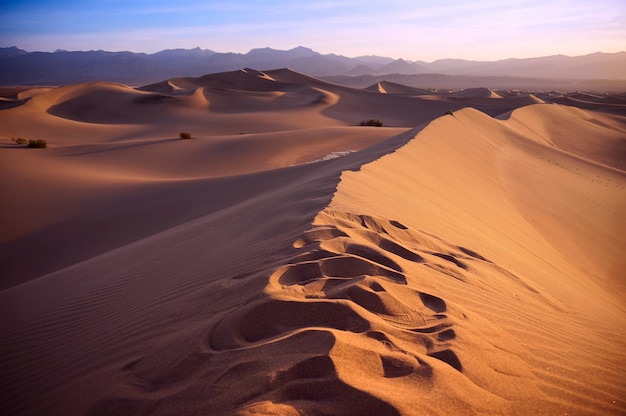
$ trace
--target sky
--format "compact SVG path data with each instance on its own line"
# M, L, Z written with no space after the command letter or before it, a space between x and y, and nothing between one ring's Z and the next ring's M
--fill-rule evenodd
M626 50L626 0L532 0L462 1L392 0L382 1L360 0L332 1L262 0L258 1L142 0L0 0L0 47L16 46L27 51L84 50L130 51L152 53L166 49L198 47L215 51L245 53L254 48L268 47L286 50L302 45L324 54L333 53L350 57L374 55L430 62L445 58L488 60L535 57L562 54L573 56L599 52L616 52Z

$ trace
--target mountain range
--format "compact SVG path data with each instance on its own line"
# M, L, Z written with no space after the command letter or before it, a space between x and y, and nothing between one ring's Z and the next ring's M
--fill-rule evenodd
M308 75L352 83L359 78L374 82L389 74L400 76L419 76L420 80L436 79L431 74L437 74L447 82L456 77L509 77L538 80L543 79L566 81L568 85L583 80L626 81L626 52L610 53L597 53L573 57L561 55L522 59L510 59L495 61L475 61L455 59L443 59L432 62L412 61L376 56L363 56L352 58L334 54L323 54L302 46L287 50L267 48L252 49L247 53L221 53L205 49L170 49L151 54L130 52L82 51L28 52L14 46L0 49L0 85L58 85L99 80L113 81L134 85L141 85L179 76L196 76L245 68L269 69L288 67Z

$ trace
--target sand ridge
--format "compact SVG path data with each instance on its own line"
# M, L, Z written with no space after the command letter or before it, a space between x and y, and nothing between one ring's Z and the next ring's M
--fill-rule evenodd
M534 225L525 221L521 209L489 174L499 166L475 168L476 156L470 156L464 167L478 175L462 185L484 180L481 199L486 205L505 212L506 222L487 223L487 213L477 206L464 208L466 215L446 213L444 228L435 217L427 218L402 208L419 209L419 201L411 203L382 178L392 170L391 177L416 175L406 169L418 160L405 157L423 142L441 138L441 131L459 122L450 119L435 122L399 151L344 175L330 206L315 217L314 226L293 243L301 252L271 274L264 294L222 318L211 332L209 344L216 351L234 354L269 348L297 349L291 344L311 334L334 340L328 352L299 350L302 360L285 369L266 362L259 372L273 374L266 388L241 412L286 412L359 414L384 403L394 406L381 411L387 414L417 414L425 409L434 414L454 412L522 414L565 411L574 407L589 414L611 414L624 385L619 372L610 370L621 360L620 344L596 340L600 333L620 328L618 315L624 314L623 296L608 291L593 301L587 297L593 292L600 296L602 283L573 267ZM507 147L470 132L456 138L467 142L458 152L467 156L467 152L491 154ZM489 119L472 110L465 110L455 116L464 126L489 130ZM363 407L337 400L347 385L370 396L358 398ZM421 196L430 203L461 193L454 184L451 189ZM608 357L588 348L597 341L612 352L614 364L605 368ZM538 355L532 351L552 350L556 340L572 346L555 355ZM587 375L585 387L577 386L571 375L596 372L596 380ZM458 227L473 215L482 232ZM443 379L462 390L438 390L434 381ZM586 327L591 316L602 315L595 333ZM549 329L533 329L539 316L553 323ZM511 240L500 251L483 239ZM390 214L396 219L353 213L362 211ZM547 287L543 273L561 275ZM553 393L568 385L570 399ZM361 355L356 368L353 358L341 351ZM425 228L421 230L402 222L405 218ZM398 187L420 188L403 180ZM436 155L424 148L426 159ZM607 275L606 279L620 279L620 275ZM492 200L485 203L486 195L493 193ZM447 163L456 161L447 152ZM516 160L506 153L499 158ZM572 333L579 334L576 341L569 338ZM490 301L494 296L509 301ZM372 204L372 196L383 204ZM463 241L463 246L446 240ZM561 215L571 215L562 207ZM496 142L508 139L496 136Z
M536 102L539 96L501 92L495 98L478 89L465 94L418 96L383 85L386 94L341 87L286 70L244 70L198 78L181 78L138 89L103 82L43 91L17 106L0 112L0 135L8 138L49 132L50 149L21 149L8 142L0 151L4 193L2 255L4 289L0 291L2 374L1 388L9 395L4 407L9 414L386 414L617 414L626 411L624 375L621 366L626 348L623 266L626 182L619 151L624 142L625 117L601 106L599 111ZM358 121L372 117L384 120L386 128L360 127ZM176 139L183 126L192 128L194 140ZM334 152L343 157L317 161Z

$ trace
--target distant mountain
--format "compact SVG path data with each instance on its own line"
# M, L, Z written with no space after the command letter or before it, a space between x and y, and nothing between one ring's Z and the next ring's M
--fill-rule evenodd
M212 73L236 70L246 67L266 69L289 67L299 71L314 75L332 75L345 73L358 64L354 59L332 54L322 55L308 48L300 47L285 51L268 48L254 49L246 54L230 53L217 53L213 51L197 48L189 50L181 49L166 50L152 54L126 52L84 51L27 52L14 47L9 48L0 48L0 85L58 85L99 80L113 81L131 84L144 84L180 76L199 76Z
M391 58L372 55L367 56L361 56L354 58L356 60L362 63L366 66L377 69L378 68L388 64L395 60Z
M596 53L583 56L571 57L563 55L559 55L535 58L519 59L510 59L492 62L479 62L455 60L437 61L430 66L438 72L453 75L504 76L537 78L576 79L626 79L626 51L617 53Z
M308 75L319 77L399 74L404 75L433 74L479 77L508 77L569 80L626 80L626 52L612 53L597 53L584 56L572 57L560 55L527 59L510 59L492 62L451 59L440 60L430 63L420 61L414 62L377 56L364 56L353 58L332 54L321 54L311 49L302 46L289 50L278 50L270 48L253 49L246 54L234 53L220 53L210 50L196 49L171 49L152 54L125 52L83 51L27 52L16 47L0 48L0 85L58 85L99 80L120 82L133 85L142 85L180 76L195 77L212 73L237 70L243 68L270 69L288 67Z
M256 58L264 60L271 59L275 60L284 59L294 59L307 58L317 56L320 54L316 52L309 48L300 46L293 49L286 51L280 50L276 50L268 47L266 48L261 48L253 49L245 55L249 58Z
M347 72L343 75L350 76L359 76L361 75L372 74L376 72L376 70L371 67L364 64L360 64L358 65Z
M13 46L13 47L4 48L0 48L0 57L14 57L28 54L28 52L17 48L17 47Z
M169 59L179 59L183 60L209 57L217 53L211 50L203 50L198 47L193 49L170 49L161 51L151 55L152 59L156 60Z
M393 61L386 65L377 69L373 74L415 74L431 72L428 66L426 65L409 62L402 59L397 60Z
M433 62L428 65L431 71L435 73L445 73L450 71L454 71L460 68L471 68L475 66L479 66L484 64L488 64L490 62L478 61L473 61L458 59L441 59Z

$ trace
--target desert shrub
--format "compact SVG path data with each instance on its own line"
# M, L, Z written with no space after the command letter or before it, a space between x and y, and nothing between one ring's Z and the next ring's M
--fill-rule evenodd
M361 121L360 125L363 126L369 126L382 127L383 125L383 124L380 120L376 119L371 119L367 120Z
M192 138L191 133L187 132L181 132L179 135L181 139L190 139Z
M32 148L46 148L47 146L47 141L39 139L35 140L29 140L28 143L27 147Z
M17 144L19 145L23 145L28 143L29 142L25 139L21 138L15 138L11 139Z

